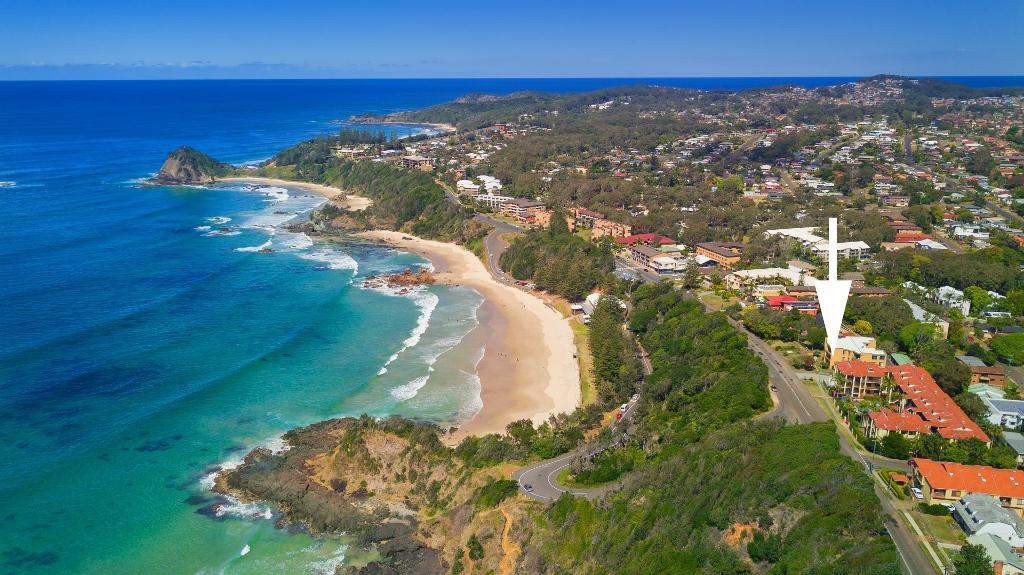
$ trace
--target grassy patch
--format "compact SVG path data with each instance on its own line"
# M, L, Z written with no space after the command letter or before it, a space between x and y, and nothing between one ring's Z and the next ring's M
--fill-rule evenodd
M964 533L955 522L951 515L940 516L925 514L915 509L910 512L914 519L929 538L935 541L957 545L961 545L966 542L966 537Z
M596 401L596 389L594 377L594 367L589 342L589 327L577 321L571 321L570 324L573 331L579 365L581 394L581 405L588 405Z

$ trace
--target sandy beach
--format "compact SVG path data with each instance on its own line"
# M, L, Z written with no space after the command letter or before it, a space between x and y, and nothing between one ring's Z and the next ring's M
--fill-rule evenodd
M372 200L331 186L306 182L254 176L252 177L233 177L219 178L217 182L242 182L282 187L288 187L302 189L315 193L333 201L343 208L354 211L364 210L372 204Z
M539 424L554 414L572 412L580 403L579 372L572 331L566 319L540 299L494 279L475 255L462 247L447 243L421 239L398 232L375 231L359 234L360 237L383 242L401 249L422 255L432 262L439 283L468 286L480 293L485 299L479 313L480 329L485 330L485 353L478 366L483 408L446 440L455 443L465 436L503 432L507 423L526 418Z

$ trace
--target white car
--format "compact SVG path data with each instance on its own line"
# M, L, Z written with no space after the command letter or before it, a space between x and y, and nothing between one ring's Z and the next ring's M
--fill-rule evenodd
M912 487L911 490L912 493L916 499L923 499L923 494L920 488L914 487Z
M624 413L627 411L628 407L628 403L625 403L620 406L620 412Z
M639 394L637 393L632 396L630 400L631 402L635 402L638 401L639 397Z

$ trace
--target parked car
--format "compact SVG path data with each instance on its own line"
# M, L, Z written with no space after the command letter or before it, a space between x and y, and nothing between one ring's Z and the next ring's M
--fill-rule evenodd
M624 413L627 411L628 407L628 403L623 403L620 407L620 412Z
M639 394L637 393L635 394L633 394L630 400L631 402L635 402L638 401L639 397Z
M915 487L911 487L911 491L916 499L923 499L923 494L920 488Z

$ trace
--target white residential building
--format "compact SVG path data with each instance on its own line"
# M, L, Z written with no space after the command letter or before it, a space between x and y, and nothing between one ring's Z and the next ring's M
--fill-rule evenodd
M499 209L504 204L513 200L514 198L509 196L497 195L488 193L479 195L474 198L477 202L492 209Z

